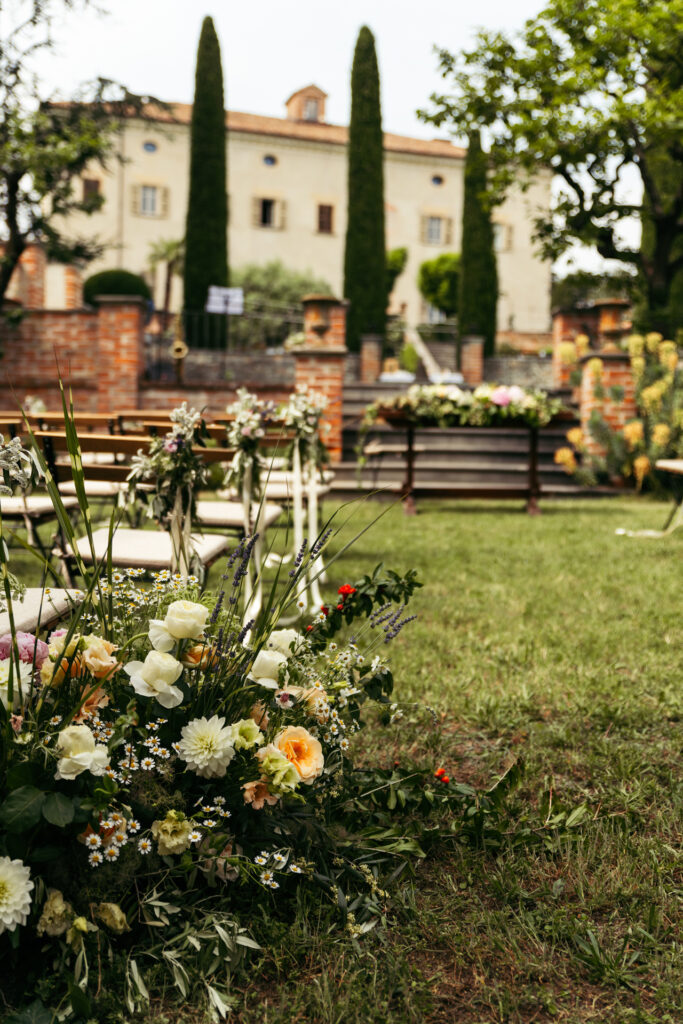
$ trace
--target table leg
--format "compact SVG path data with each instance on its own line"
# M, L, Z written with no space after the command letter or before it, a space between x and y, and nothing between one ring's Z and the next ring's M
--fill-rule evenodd
M415 430L414 426L411 422L407 427L406 436L406 450L405 454L406 464L406 473L402 488L401 494L403 502L403 510L406 515L412 515L416 514L416 508L414 494L414 465L415 457L414 440Z
M538 502L541 490L538 472L538 427L529 427L529 436L528 495L526 510L529 515L539 515L541 512Z

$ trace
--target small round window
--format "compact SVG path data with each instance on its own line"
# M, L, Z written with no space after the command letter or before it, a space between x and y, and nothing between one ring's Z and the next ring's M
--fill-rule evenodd
M144 152L153 153L157 151L157 144L152 141L144 141L143 146Z
M431 183L436 186L441 186L444 181L443 177L440 175L434 175L431 179Z
M269 166L273 166L277 164L277 159L273 154L268 154L263 157L263 161L265 165Z

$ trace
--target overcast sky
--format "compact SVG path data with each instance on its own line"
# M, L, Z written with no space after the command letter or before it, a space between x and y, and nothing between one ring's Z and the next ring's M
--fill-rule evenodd
M283 117L285 99L298 89L313 82L328 93L326 121L348 124L350 101L350 71L356 38L361 24L367 24L375 34L380 70L384 130L428 138L448 134L416 119L416 108L429 106L429 95L445 85L438 73L435 45L455 51L471 44L478 27L513 32L543 7L543 0L336 0L216 0L205 6L195 0L93 0L102 10L82 8L62 13L53 20L54 52L42 51L36 64L44 95L50 92L54 98L69 98L82 83L101 75L121 82L135 93L156 95L167 101L192 102L196 51L203 16L212 15L220 41L226 87L226 104L230 109ZM576 262L592 270L603 263L595 253L573 250ZM640 229L632 227L627 236L632 243Z
M414 110L427 104L430 93L441 88L434 45L456 50L472 42L475 28L514 29L543 7L542 0L382 0L218 0L204 4L194 0L95 0L108 13L98 15L95 10L67 12L53 21L56 53L41 55L38 69L45 86L66 98L82 81L102 75L122 82L135 92L155 94L167 100L192 102L196 50L203 16L212 15L221 44L228 108L283 117L285 99L294 91L313 82L329 94L327 121L347 123L350 103L350 72L356 37L362 24L367 24L375 34L380 68L384 129L391 132L432 137L436 129L418 121Z

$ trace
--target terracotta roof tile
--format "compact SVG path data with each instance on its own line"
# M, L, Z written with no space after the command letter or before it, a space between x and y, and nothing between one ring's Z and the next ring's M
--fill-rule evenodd
M319 122L298 121L235 111L226 111L226 124L230 131L267 135L275 137L300 139L307 141L344 145L348 142L348 127ZM466 153L465 149L456 146L446 139L423 140L389 133L384 133L384 146L386 151L463 160ZM148 108L146 114L155 121L189 124L192 110L191 104L176 103L170 105L170 110Z

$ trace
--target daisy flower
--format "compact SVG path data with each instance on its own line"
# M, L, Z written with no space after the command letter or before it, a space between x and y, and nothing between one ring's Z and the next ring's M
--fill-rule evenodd
M138 842L137 847L139 852L145 855L150 853L152 849L152 843L149 839L141 838Z
M104 858L102 853L98 850L93 850L89 855L88 859L91 866L96 867L100 866L103 862Z

